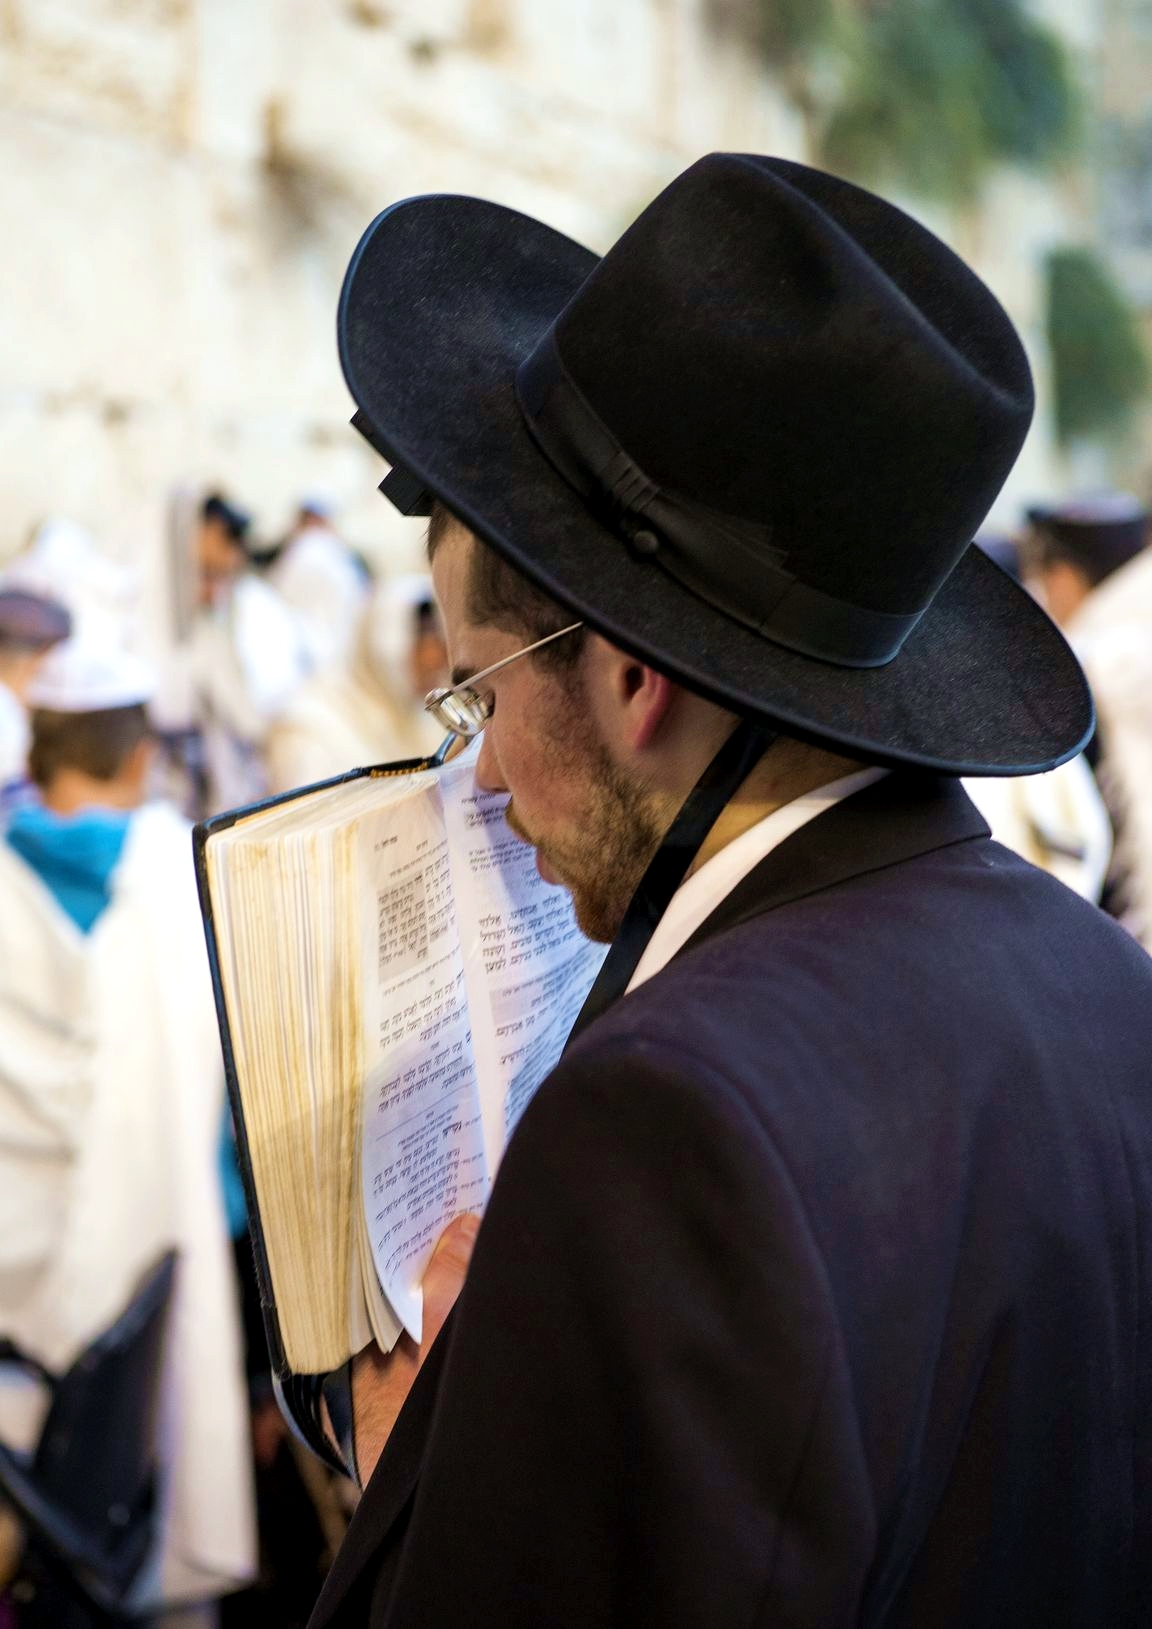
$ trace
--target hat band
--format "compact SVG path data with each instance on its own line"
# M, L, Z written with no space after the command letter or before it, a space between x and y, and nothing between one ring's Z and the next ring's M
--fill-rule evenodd
M880 666L892 661L924 613L894 614L860 607L799 582L785 566L786 553L771 543L771 528L731 516L667 490L650 480L620 445L565 368L551 327L516 372L516 389L521 412L537 445L562 477L593 506L606 514L609 526L623 534L633 555L653 562L689 592L732 619L787 649L841 666L864 668ZM717 577L717 563L727 568L724 580Z

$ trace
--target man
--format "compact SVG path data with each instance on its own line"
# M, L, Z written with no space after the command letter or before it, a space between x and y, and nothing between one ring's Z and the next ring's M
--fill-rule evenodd
M1024 543L1027 568L1050 612L1063 627L1088 675L1098 710L1096 773L1115 826L1116 842L1104 903L1147 948L1152 950L1152 553L1148 552L1149 518L1144 506L1127 494L1105 494L1030 513L1030 531Z
M318 672L345 669L351 662L368 586L363 568L332 525L331 505L321 496L309 495L301 501L293 530L269 571L269 580L301 620L313 665Z
M179 1251L179 1274L168 1332L161 1543L137 1590L140 1609L211 1601L245 1581L255 1566L250 1456L234 1277L217 1162L224 1082L185 823L164 804L144 802L152 752L146 708L154 682L146 665L125 653L69 641L48 656L32 688L31 772L40 799L13 812L0 847L0 1333L59 1373L125 1308L144 1273L171 1247ZM34 1444L47 1399L23 1394L2 1397L0 1436L17 1447Z
M994 839L1050 873L1093 904L1101 901L1112 855L1112 825L1087 757L1082 753L1046 773L1024 777L972 777L965 782L965 789L988 824ZM1014 539L1000 536L975 540L996 563L1020 582L1022 575L1019 543Z
M136 648L141 633L140 618L141 583L138 571L107 554L89 529L62 514L47 517L35 527L27 545L4 567L3 585L48 598L66 607L72 619L72 636L88 642L113 642L125 648Z
M1131 494L1107 492L1052 506L1034 507L1028 513L1028 527L1022 550L1024 567L1040 588L1046 608L1060 627L1071 627L1094 591L1115 573L1123 569L1145 549L1149 539L1149 516L1143 505Z
M216 492L209 492L201 501L194 539L199 603L204 606L212 605L222 598L248 565L247 541L252 517Z
M26 700L27 692L49 650L69 635L71 620L68 612L54 601L9 585L0 587L0 808L26 778L29 737Z
M473 198L412 199L381 215L356 252L341 301L341 353L363 430L394 466L384 489L411 510L438 498L429 539L457 687L431 704L464 734L486 724L477 777L510 793L509 824L536 847L540 872L571 889L583 926L614 945L565 1057L523 1115L482 1220L450 1228L426 1278L425 1349L361 1354L352 1371L356 1454L367 1488L312 1625L833 1626L1134 1626L1152 1621L1152 1062L1152 966L1108 919L996 844L954 777L1039 772L1076 752L1092 725L1084 681L1056 630L1018 586L967 546L1018 452L1033 406L1027 363L1006 316L980 282L926 230L880 200L802 165L714 154L673 182L602 261L538 223Z
M266 796L269 786L261 756L270 727L305 682L312 667L304 628L278 593L251 570L245 547L250 518L214 492L203 499L195 541L199 605L190 643L189 664L203 746L207 811L212 813Z
M446 656L429 579L423 574L407 573L377 583L361 616L353 657L347 668L329 668L313 675L272 725L267 737L264 756L273 793L304 786L358 766L427 756L434 751L442 735L422 705L426 694L446 678Z

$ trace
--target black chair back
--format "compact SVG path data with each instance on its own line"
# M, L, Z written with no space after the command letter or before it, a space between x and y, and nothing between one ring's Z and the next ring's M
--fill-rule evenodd
M121 1607L153 1543L157 1448L157 1426L165 1330L176 1270L176 1253L169 1253L150 1271L125 1312L82 1353L64 1375L50 1380L52 1398L37 1448L29 1458L0 1445L0 1496L9 1498L25 1525L31 1550L39 1550L51 1567L64 1569L71 1584L105 1612Z

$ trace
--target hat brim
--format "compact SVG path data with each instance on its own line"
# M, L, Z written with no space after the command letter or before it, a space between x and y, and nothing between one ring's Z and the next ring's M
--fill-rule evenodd
M350 391L385 454L419 479L483 540L606 638L724 707L866 759L971 775L1026 775L1053 768L1082 749L1094 726L1092 702L1084 676L1061 634L1027 592L975 547L968 549L895 659L884 667L848 670L775 645L701 601L649 559L638 558L591 511L542 454L522 419L515 392L515 370L589 274L597 256L541 223L494 203L438 194L404 201L377 217L360 242L345 279L337 320L340 358Z

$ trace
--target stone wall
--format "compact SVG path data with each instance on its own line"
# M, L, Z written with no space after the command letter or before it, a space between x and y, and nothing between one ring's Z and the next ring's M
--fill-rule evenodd
M741 0L0 0L0 458L3 470L0 558L18 548L34 521L61 511L92 527L115 555L141 565L155 609L165 603L164 527L169 494L179 482L221 482L275 536L301 489L323 487L339 502L348 532L379 560L410 562L420 528L393 515L373 490L381 470L346 425L349 405L334 356L333 317L342 271L359 233L375 212L400 196L432 189L482 193L534 213L595 247L606 245L669 176L706 149L728 146L802 156L801 130L735 29L715 28L716 9ZM1061 207L1041 184L1006 180L979 223L934 223L962 236L1023 327L1044 378L1034 251L1060 230ZM1022 462L1012 494L1043 490L1055 473L1043 425Z

